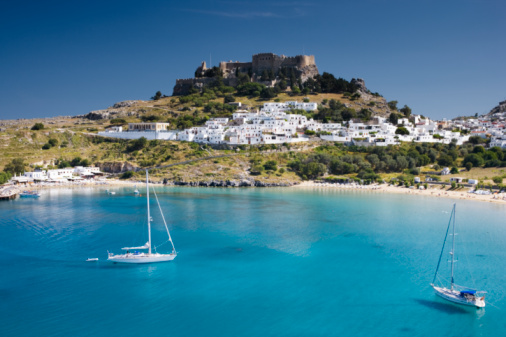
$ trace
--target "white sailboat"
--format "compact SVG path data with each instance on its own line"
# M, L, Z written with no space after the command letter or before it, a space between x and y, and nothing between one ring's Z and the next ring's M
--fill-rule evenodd
M459 304L480 308L485 307L485 291L480 291L456 285L454 282L454 263L456 262L455 257L455 213L456 205L454 204L444 241L440 256L432 284L435 294L446 300ZM444 247L449 233L450 226L452 226L452 247L450 253L451 272L450 285L449 289L443 286L436 286L435 284L442 256L443 256Z
M125 247L121 249L127 253L115 255L112 253L108 253L108 261L116 263L128 263L132 264L151 263L172 261L177 255L174 245L159 203L155 191L155 197L157 201L168 236L168 240L172 246L172 252L168 254L153 253L151 245L151 222L153 221L150 215L149 190L148 175L148 170L146 170L146 184L147 206L148 236L148 242L142 246L134 247ZM147 252L137 252L140 250L147 250Z
M134 193L134 195L140 195L139 189L138 191L136 184L134 187L135 188Z

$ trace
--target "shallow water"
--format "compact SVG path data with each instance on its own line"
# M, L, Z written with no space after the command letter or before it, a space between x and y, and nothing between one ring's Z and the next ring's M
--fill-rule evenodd
M134 197L132 188L117 188L114 197L99 189L43 191L41 199L20 199L0 204L0 336L140 336L148 333L153 336L401 336L503 336L506 329L505 253L506 235L506 206L462 200L457 203L457 283L487 290L487 307L481 310L454 305L435 297L430 286L441 248L453 200L358 191L295 189L237 189L160 187L156 190L179 254L171 263L128 266L106 263L107 250L118 253L121 247L144 244L147 240L145 197ZM163 244L167 237L156 204L152 202L154 246ZM443 260L441 275L446 276L448 264ZM170 251L169 244L157 247L160 252ZM100 262L84 262L89 257L100 257Z

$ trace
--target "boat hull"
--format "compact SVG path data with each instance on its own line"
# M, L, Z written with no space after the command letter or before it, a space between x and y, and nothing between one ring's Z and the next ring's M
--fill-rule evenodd
M132 254L112 255L108 257L108 261L115 263L138 264L166 262L172 261L178 255L174 254L146 254Z
M21 193L18 195L22 198L39 198L40 196L40 194L25 194Z
M462 294L458 291L445 288L433 286L436 295L446 300L459 304L469 306L473 306L479 308L485 307L485 301L479 297L475 297L475 299L467 299L460 295Z

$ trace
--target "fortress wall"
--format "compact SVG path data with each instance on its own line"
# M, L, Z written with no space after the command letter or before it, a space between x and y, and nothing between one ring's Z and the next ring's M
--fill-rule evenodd
M239 72L246 73L251 69L253 73L252 80L257 82L264 70L272 70L277 76L281 67L295 68L297 76L304 82L309 78L318 74L318 70L315 63L315 57L312 55L299 55L292 57L288 57L284 55L276 55L272 53L261 53L252 56L252 62L220 62L219 67L223 72L225 85L236 85L235 71L239 67ZM192 85L198 88L202 88L207 85L213 82L213 78L198 77L200 78L177 79L173 94L180 95L188 93ZM206 70L206 65L204 61L201 67L197 68L197 72ZM275 82L273 82L265 85L273 86Z
M222 70L224 74L231 73L235 72L235 69L238 68L240 72L247 72L249 68L253 67L251 62L220 62L219 66L220 70Z
M276 74L280 67L294 67L300 69L309 66L315 66L315 59L313 55L308 56L306 55L299 55L292 57L287 57L283 55L279 56L272 53L263 53L261 54L257 54L253 56L252 64L253 72L260 74L265 70L269 70L272 69Z
M252 69L254 73L260 74L265 70L275 69L274 65L275 63L275 59L276 55L272 53L261 53L263 54L259 54L253 55L252 60Z
M193 84L193 80L194 82L195 78L189 78L187 79L176 79L176 84L184 85L188 85Z

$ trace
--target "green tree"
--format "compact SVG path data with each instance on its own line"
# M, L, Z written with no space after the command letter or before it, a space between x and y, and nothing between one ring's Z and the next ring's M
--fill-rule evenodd
M153 97L150 98L153 100L159 100L162 96L162 95L161 91L157 91Z
M160 116L156 115L144 115L140 117L143 122L156 122L160 120L161 118Z
M122 173L119 178L122 179L128 179L132 177L133 177L134 173L133 171L127 171L123 173Z
M483 146L479 145L475 146L473 149L473 153L479 153L484 154L485 152L485 150Z
M398 101L392 100L394 101L390 101L387 103L388 105L391 110L397 110L397 107Z
M90 160L86 159L83 159L82 161L81 159L80 166L86 167L91 165L91 164Z
M7 183L12 176L9 172L0 172L0 185Z
M44 124L42 123L36 123L32 126L31 130L40 130L44 129Z
M388 119L391 124L396 125L398 124L398 121L399 117L397 113L392 112L391 114L390 114Z
M445 166L448 167L453 166L453 158L450 156L445 154L441 154L438 160L438 164L441 166Z
M343 121L347 121L351 120L351 119L356 117L357 115L355 110L351 108L345 108L341 113L341 114Z
M499 184L503 183L502 182L503 178L502 176L494 176L492 179L494 183Z
M410 134L408 130L404 127L398 127L395 132L395 134L405 135L409 135Z
M465 167L467 171L470 171L472 169L473 165L473 163L471 162L467 162L466 164L465 162Z
M72 167L79 166L80 166L82 159L80 157L76 157L71 160L70 164Z
M468 162L472 163L472 167L479 167L483 165L484 163L484 162L483 158L479 155L475 153L471 153L464 157L463 163L465 166Z
M258 164L254 164L250 169L250 174L253 175L259 175L263 173L264 167L262 165Z
M111 119L110 122L111 125L123 125L127 124L126 120L122 118L113 118L115 119Z
M228 103L235 102L235 97L232 95L226 95L224 98L224 103Z
M53 138L52 138L48 140L48 143L53 147L57 146L58 144L58 140Z
M268 160L264 165L264 169L267 170L276 171L277 169L277 162L273 160Z
M24 159L19 158L15 158L9 163L5 166L4 171L5 172L10 173L11 175L24 173L25 168L27 165L24 161Z
M70 161L69 163L68 161L63 159L59 159L56 163L56 164L58 167L59 168L64 168L71 167Z
M400 109L400 113L401 111L405 117L408 118L409 118L412 112L411 108L410 108L406 105L404 105L404 107Z
M273 98L277 96L275 89L271 87L264 87L261 92L259 96L265 99L269 99Z
M147 140L145 137L141 137L141 138L131 141L130 140L130 144L127 148L127 152L131 152L136 151L143 149L146 145L147 144Z

